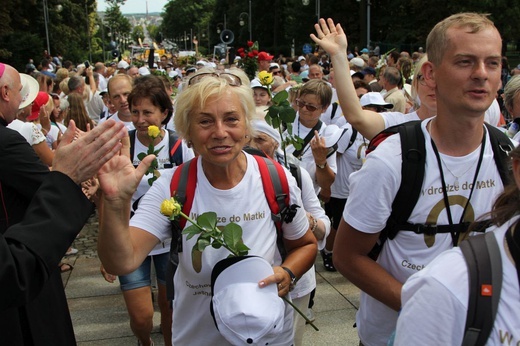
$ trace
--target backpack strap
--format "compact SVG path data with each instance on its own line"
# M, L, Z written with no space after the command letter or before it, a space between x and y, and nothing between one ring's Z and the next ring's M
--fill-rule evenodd
M352 131L352 132L347 148L346 147L345 151L349 149L354 143L356 139L358 132L354 127L351 127Z
M487 123L484 123L488 131L496 165L498 170L504 186L507 186L511 181L512 163L510 159L509 154L514 148L514 146L510 139L500 130L494 126Z
M402 175L401 184L392 205L392 211L385 229L389 238L393 239L399 230L398 226L406 224L416 204L420 194L425 172L426 151L424 135L421 128L421 121L414 121L397 126L401 139L402 163Z
M134 158L135 141L136 129L128 131L128 132L130 143L130 161L133 162Z
M393 134L399 133L401 140L402 163L401 168L401 184L392 205L392 210L385 227L381 232L378 242L367 256L376 259L384 244L388 238L393 239L397 234L400 229L399 227L406 224L416 204L420 194L425 172L426 152L424 135L421 126L421 121L412 121L388 128L377 135L371 140L367 150L367 154L373 151L380 143Z
M170 187L170 195L175 197L178 202L182 204L182 212L189 216L193 201L197 179L197 162L196 158L188 161L180 165L175 171L171 180ZM179 262L178 252L182 252L182 240L181 233L186 223L185 218L178 218L180 219L171 221L172 237L169 253L170 257L167 269L166 278L167 300L174 300L174 293L173 278Z
M290 202L288 181L284 171L281 165L271 159L255 155L253 156L258 164L265 195L271 211L271 217L275 224L277 232L277 246L282 258L284 260L287 254L283 243L282 230L282 222L285 221L285 214Z
M306 147L312 139L315 136L314 131L318 131L322 128L322 124L321 120L318 120L317 124L311 129L307 135L303 140L302 146L301 149L297 150L294 151L293 154L296 158L301 159L301 156Z
M181 143L182 145L182 138L178 137L175 131L169 130L167 130L169 135L169 150L170 164L171 162L173 168L173 166L180 166L183 162L182 148ZM167 168L172 168L170 167L164 167Z
M338 102L334 102L333 104L332 102L332 107L330 119L331 121L335 116L335 114L338 108L339 104Z
M499 247L493 232L489 232L483 235L474 236L461 243L460 247L468 268L469 282L469 296L465 331L462 346L485 345L488 339L494 324L501 292L502 280L502 261Z

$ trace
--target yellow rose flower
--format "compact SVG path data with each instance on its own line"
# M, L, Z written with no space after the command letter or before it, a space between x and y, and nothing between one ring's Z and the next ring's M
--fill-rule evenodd
M153 125L152 125L148 127L148 136L154 139L158 137L160 134L161 133L159 128L157 126Z
M177 216L178 216L182 210L182 208L180 204L173 198L169 198L171 199L164 200L161 205L160 208L160 213L168 217Z
M270 73L266 71L261 71L260 73L259 71L258 77L260 81L261 84L265 86L268 86L272 84L274 80L272 73Z

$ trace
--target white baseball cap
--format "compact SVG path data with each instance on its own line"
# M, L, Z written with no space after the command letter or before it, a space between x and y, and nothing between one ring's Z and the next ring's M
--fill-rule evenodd
M263 345L274 344L280 341L281 334L284 328L285 304L278 295L278 289L276 284L271 284L261 288L258 283L263 279L274 274L273 268L265 259L255 256L243 256L226 258L215 265L211 275L212 295L211 312L220 334L233 345Z
M117 65L117 68L120 69L125 69L129 67L128 61L127 63L125 60L121 60Z
M388 109L393 108L393 104L387 103L379 92L369 92L362 96L360 100L361 106L381 106Z
M144 66L143 66L138 69L138 73L142 76L150 75L150 72L148 68Z

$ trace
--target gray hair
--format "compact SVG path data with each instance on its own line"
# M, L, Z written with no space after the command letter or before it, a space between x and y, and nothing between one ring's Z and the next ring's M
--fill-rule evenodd
M504 104L506 108L508 111L513 108L513 103L514 99L520 92L520 75L515 75L508 81L504 89Z

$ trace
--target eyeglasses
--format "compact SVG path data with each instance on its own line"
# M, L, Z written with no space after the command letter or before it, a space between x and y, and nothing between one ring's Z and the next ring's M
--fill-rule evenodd
M280 75L281 73L281 71L272 71L270 72L274 75Z
M299 109L300 108L306 108L308 111L313 112L317 110L319 108L321 108L321 106L316 106L309 104L306 103L298 99L297 98L296 103Z
M217 78L224 79L227 83L228 85L233 86L239 86L243 85L241 79L237 76L233 74L229 73L203 73L195 75L189 79L188 86L190 86L194 85L198 83L203 79L209 76L211 76Z

